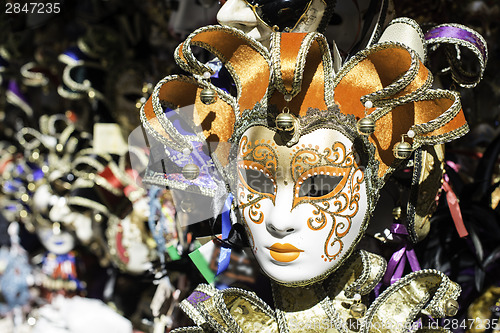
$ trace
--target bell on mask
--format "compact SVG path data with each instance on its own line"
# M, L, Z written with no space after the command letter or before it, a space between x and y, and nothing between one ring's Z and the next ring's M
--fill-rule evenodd
M401 142L397 143L393 148L393 152L394 156L398 159L405 159L409 157L412 153L413 149L412 150L412 145L409 143L404 141L404 135L403 134Z
M364 103L365 111L365 117L361 119L357 122L357 129L360 134L363 135L367 136L372 134L375 130L375 120L371 117L368 116L368 110L372 108L373 106L373 102L369 100L368 100Z
M353 304L350 308L350 313L354 318L359 319L363 317L366 311L366 305L362 304L363 303L359 303L357 304Z
M351 316L356 319L360 319L364 316L367 309L366 305L362 303L361 302L361 295L359 294L355 294L354 297L354 302L350 307L349 311Z
M295 127L296 125L297 119L294 115L290 113L288 107L285 107L281 113L277 116L275 121L276 125L276 128L280 131L288 132L292 132L295 131Z
M357 129L360 134L365 135L371 135L375 130L375 121L370 117L366 117L361 119L357 122Z
M276 119L276 126L279 130L284 131L292 131L294 128L295 117L292 114L283 112L278 115Z
M204 88L200 93L200 100L201 100L203 104L208 105L215 103L217 99L217 93L215 90L207 88Z
M449 299L445 302L444 311L446 315L446 316L450 316L452 317L456 315L459 309L459 304L456 300L452 299Z
M197 178L199 174L200 171L198 166L194 164L190 163L185 165L182 170L182 173L185 178L189 180L193 180Z

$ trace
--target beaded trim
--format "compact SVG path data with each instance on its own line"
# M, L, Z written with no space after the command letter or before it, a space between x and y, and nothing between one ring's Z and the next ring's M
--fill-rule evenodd
M206 325L207 323L206 319L202 316L199 310L197 305L191 304L187 298L180 303L180 307L197 325L202 326ZM211 297L218 291L211 286L206 284L201 284L196 287L194 293L198 291Z

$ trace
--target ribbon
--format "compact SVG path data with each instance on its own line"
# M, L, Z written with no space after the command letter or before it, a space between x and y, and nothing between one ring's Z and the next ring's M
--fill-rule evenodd
M442 188L446 193L446 198L451 215L458 233L461 238L468 236L468 232L464 224L459 204L458 200L454 192L449 183L449 178L447 174L445 174L443 180Z
M233 195L229 194L224 204L224 208L223 209L221 226L222 230L222 234L221 236L224 241L228 239L232 224L231 223L231 206L233 199ZM220 252L218 260L218 267L216 275L218 275L227 269L229 265L231 253L231 247L223 243L221 246Z
M432 29L425 34L425 40L432 43L434 39L443 38L462 40L471 44L476 48L477 48L482 56L484 61L486 62L488 56L487 51L487 47L482 37L474 31L472 31L463 26L458 25L454 26L445 24L436 27Z
M99 173L99 177L100 176L106 179L106 181L114 188L122 190L124 187L120 179L119 180L108 165L106 168Z
M389 261L386 272L383 279L383 283L386 285L391 285L402 277L407 259L413 272L422 270L419 263L414 250L411 244L408 240L408 232L405 226L395 222L390 228L392 234L400 237L396 238L401 239L402 245L400 249L394 252Z
M462 25L454 24L443 24L430 29L425 35L426 44L428 48L434 48L441 45L447 45L449 50L454 48L456 49L454 58L449 51L447 55L454 81L466 88L471 88L476 86L482 78L488 58L488 53L487 44L484 38L475 31ZM465 47L474 53L481 69L476 73L472 73L465 67L461 63L463 57L460 56L459 47Z

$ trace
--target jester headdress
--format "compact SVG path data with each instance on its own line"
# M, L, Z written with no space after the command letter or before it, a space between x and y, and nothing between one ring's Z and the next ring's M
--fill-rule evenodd
M150 166L143 181L176 189L191 191L214 197L219 193L235 189L236 178L235 165L237 146L244 131L251 126L261 125L280 132L276 123L277 115L285 110L294 116L294 128L288 132L287 144L292 145L302 135L323 124L333 124L362 145L365 158L369 167L370 211L374 209L380 189L391 174L408 155L394 154L394 148L404 142L410 152L425 146L448 142L465 134L468 129L457 92L430 88L434 79L414 49L395 42L385 42L374 45L360 52L341 67L339 59L332 59L326 39L320 33L274 33L270 51L237 30L219 26L208 26L195 31L177 48L175 56L179 65L193 76L174 75L166 77L157 84L152 95L141 110L143 124L152 142ZM211 82L214 71L209 65L199 62L193 53L193 47L205 48L219 59L232 76L236 90L235 96ZM208 90L217 92L218 98L206 105L199 96ZM359 134L360 119L374 124L373 129ZM194 177L186 170L195 165Z

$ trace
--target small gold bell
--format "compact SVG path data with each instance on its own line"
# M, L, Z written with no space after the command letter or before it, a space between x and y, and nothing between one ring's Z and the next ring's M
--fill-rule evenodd
M445 303L444 307L444 311L446 315L452 317L456 315L459 309L459 304L456 300L452 299L448 299Z
M276 117L276 126L278 130L285 131L290 131L294 130L295 120L295 116L289 113L283 112Z
M207 88L204 88L200 93L200 100L201 100L203 104L208 105L215 103L217 99L217 93L215 90Z
M365 305L361 303L355 303L350 306L350 313L354 318L358 319L363 317L365 313L367 308L366 305Z
M185 178L189 180L192 180L197 178L199 174L199 167L196 165L191 163L185 165L182 170L182 173Z
M412 145L407 142L402 141L402 142L397 143L393 148L393 153L396 158L401 159L405 159L409 157L411 155L412 151Z
M360 134L365 135L371 135L375 130L375 121L370 117L366 117L361 119L357 122L357 129Z

